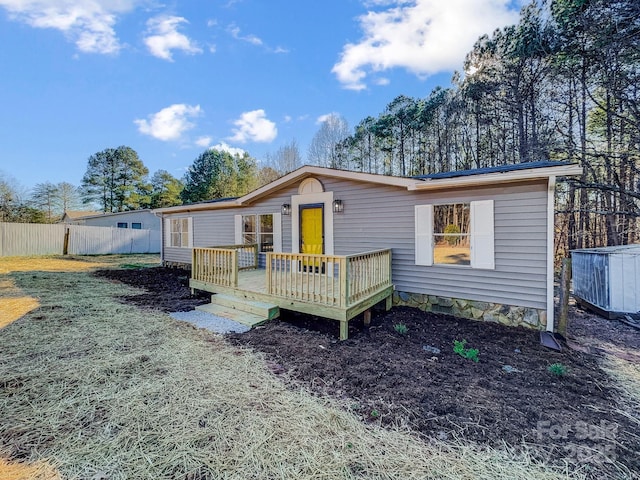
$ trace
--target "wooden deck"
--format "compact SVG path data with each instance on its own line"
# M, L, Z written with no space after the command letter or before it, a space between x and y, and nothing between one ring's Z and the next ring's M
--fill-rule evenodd
M340 322L340 339L346 339L348 334L348 321L364 311L366 322L370 317L370 308L384 299L387 310L391 307L391 297L393 290L391 279L391 250L381 250L346 256L279 253L267 253L266 269L257 269L257 259L252 246L229 246L209 248L193 248L191 288L232 296L238 299L238 303L250 301L272 304L280 308L330 318Z

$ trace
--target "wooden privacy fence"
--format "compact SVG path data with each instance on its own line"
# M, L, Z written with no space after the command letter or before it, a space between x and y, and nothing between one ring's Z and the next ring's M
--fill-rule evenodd
M125 229L119 228L56 224L42 224L0 223L0 256L15 256L69 254L87 255L96 254L160 253L160 232L152 230Z

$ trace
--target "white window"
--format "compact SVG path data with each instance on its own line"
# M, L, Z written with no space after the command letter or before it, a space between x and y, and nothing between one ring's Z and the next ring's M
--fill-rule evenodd
M257 219L257 215L242 215L242 240L241 244L246 245L251 244L255 244L257 241L258 224Z
M474 268L495 269L494 252L494 225L493 200L459 203L435 205L416 205L415 210L415 264L420 265L462 265Z
M178 218L168 218L165 224L167 229L167 245L171 247L175 247L188 248L192 246L192 217L182 217Z
M273 214L268 214L266 215L258 215L258 234L257 238L260 252L273 252Z
M257 243L259 252L273 252L273 214L252 215L242 215L242 244L248 245Z
M272 214L260 214L236 215L235 219L236 225L236 243L245 245L252 244L258 244L259 252L281 252L281 213L274 213Z

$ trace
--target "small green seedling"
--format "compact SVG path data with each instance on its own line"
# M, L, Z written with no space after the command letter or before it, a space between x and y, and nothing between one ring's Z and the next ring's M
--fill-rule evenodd
M559 377L566 375L567 371L567 367L561 363L555 363L548 366L547 370L552 374Z
M373 418L378 418L380 415L380 413L375 409L370 412L370 416Z
M464 358L469 359L477 363L479 361L478 356L479 350L477 349L465 348L467 342L465 338L462 341L454 340L454 344L453 351Z
M399 323L394 325L394 330L401 335L406 335L408 332L408 327L404 324Z

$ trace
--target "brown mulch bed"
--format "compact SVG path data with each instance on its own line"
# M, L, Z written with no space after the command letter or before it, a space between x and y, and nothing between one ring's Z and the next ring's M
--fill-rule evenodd
M375 312L369 329L358 319L350 322L349 340L339 342L337 322L306 315L284 312L281 318L247 333L226 335L229 341L264 353L273 372L305 385L315 393L338 398L365 421L407 425L420 434L445 440L459 437L492 446L509 445L520 449L524 442L535 455L553 461L568 460L589 468L593 475L620 476L607 460L614 457L633 472L640 472L640 426L616 408L619 393L608 375L599 367L599 355L573 349L556 352L540 345L538 333L529 330L473 321L396 306L390 312ZM102 270L97 275L144 288L149 292L123 299L139 306L167 311L184 311L209 301L209 294L190 295L187 272L168 268ZM608 321L581 314L573 309L572 325L582 338L593 328L593 334L622 347L640 345L640 332L619 327ZM454 340L467 340L467 347L479 349L479 363L465 358L453 352ZM555 362L567 366L565 376L555 376L547 370ZM394 327L399 324L407 326L407 334L398 333Z

